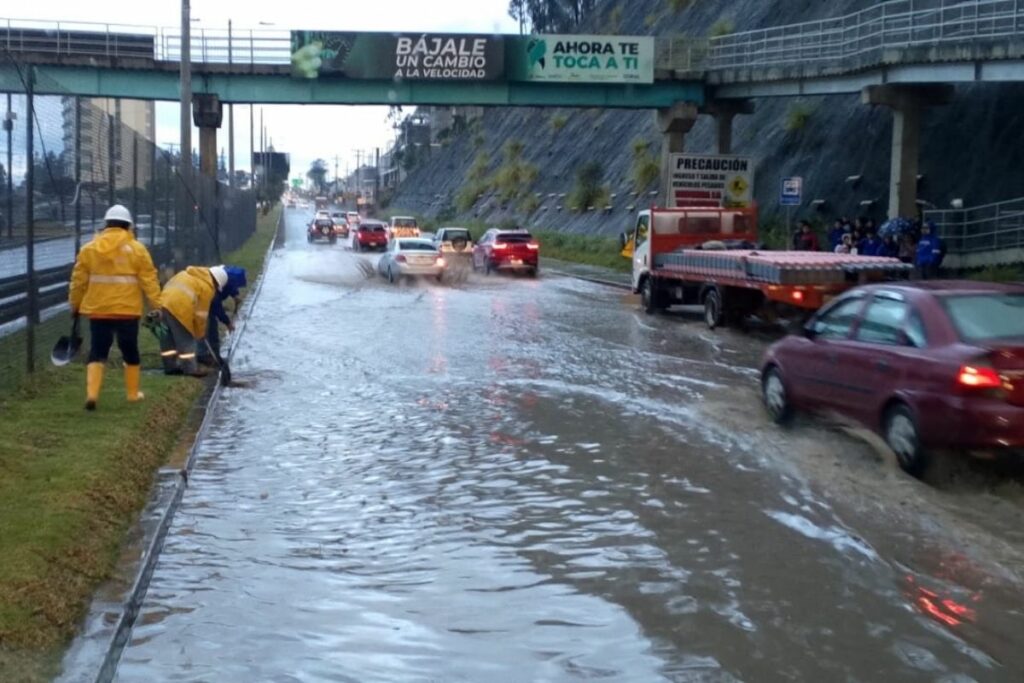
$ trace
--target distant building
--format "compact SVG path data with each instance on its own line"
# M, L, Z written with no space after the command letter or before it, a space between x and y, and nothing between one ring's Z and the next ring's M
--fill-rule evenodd
M113 171L115 188L119 190L132 187L136 180L141 188L149 182L152 171L152 148L155 138L155 102L149 101L102 98L80 98L80 139L77 151L81 158L81 178L84 183L107 185L110 180L110 154L111 132L113 130ZM76 97L62 97L63 137L67 175L74 178L76 155ZM137 169L133 167L134 147L133 140L138 139Z

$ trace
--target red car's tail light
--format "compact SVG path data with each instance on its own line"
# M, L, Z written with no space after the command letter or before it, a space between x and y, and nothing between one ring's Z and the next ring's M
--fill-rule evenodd
M538 250L539 248L539 244L535 242L531 242L527 244L528 249L533 250Z
M978 367L965 365L960 368L957 377L957 382L960 386L968 388L989 389L1000 389L1003 385L1002 379L996 371L989 367Z
M498 250L504 250L508 248L508 244L504 243L496 243L493 245L493 249Z

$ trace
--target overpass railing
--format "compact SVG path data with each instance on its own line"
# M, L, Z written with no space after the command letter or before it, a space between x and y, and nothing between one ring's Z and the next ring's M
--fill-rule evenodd
M936 223L939 233L946 242L950 254L969 254L1010 249L1024 249L1024 197L1018 199L963 209L926 211L925 217Z
M138 58L179 62L181 54L181 29L124 24L76 22L53 22L29 20L8 19L0 21L0 51L47 54L62 57L88 56L115 59ZM197 27L191 31L191 59L198 63L237 63L243 65L284 65L290 62L290 34L288 30L270 29L203 28Z
M742 32L711 39L706 67L709 71L738 68L783 66L789 64L844 62L853 64L875 56L880 57L886 48L907 48L947 44L958 45L1024 36L1024 0L891 0L845 16Z

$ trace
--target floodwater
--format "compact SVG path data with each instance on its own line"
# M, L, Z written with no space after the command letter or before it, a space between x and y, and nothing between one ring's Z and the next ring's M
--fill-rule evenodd
M472 277L456 286L392 286L363 277L354 256L337 247L304 244L300 213L291 211L289 248L276 252L234 364L248 387L225 390L119 670L119 681L552 681L593 679L620 681L1020 681L1024 672L1023 500L1018 484L925 485L903 476L869 443L812 420L784 433L768 423L758 407L756 367L764 336L708 332L695 321L646 318L621 292L545 273L539 280Z

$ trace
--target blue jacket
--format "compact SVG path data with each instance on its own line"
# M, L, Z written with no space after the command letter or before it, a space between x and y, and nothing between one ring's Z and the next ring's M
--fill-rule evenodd
M864 238L857 246L859 255L870 256L877 256L882 246L882 241L876 237L872 238Z
M879 256L894 258L898 258L899 252L899 246L896 242L887 243L883 240L879 246L876 253Z
M945 248L941 238L934 234L931 234L926 236L922 236L918 242L915 260L915 265L920 267L927 266L940 266L943 260Z
M842 227L836 228L834 227L829 231L828 236L829 242L833 252L842 242L842 236L848 232Z

